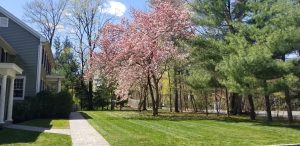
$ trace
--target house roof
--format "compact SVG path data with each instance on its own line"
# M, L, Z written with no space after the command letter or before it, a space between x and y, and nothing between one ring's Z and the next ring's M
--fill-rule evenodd
M0 35L0 45L6 50L7 50L8 53L14 55L16 54L16 52L14 48L9 45L9 43L7 43Z
M25 29L29 32L36 37L40 39L41 42L47 42L47 39L44 37L39 33L30 27L25 23L12 14L2 7L0 5L0 12L2 13L9 18L19 25Z
M46 48L46 52L50 55L50 61L53 65L54 63L54 59L51 48L50 47L49 43L46 38L39 33L35 30L33 29L21 20L19 19L15 16L2 7L0 5L0 12L13 21L29 32L40 40L40 41L44 46L48 46L44 48Z

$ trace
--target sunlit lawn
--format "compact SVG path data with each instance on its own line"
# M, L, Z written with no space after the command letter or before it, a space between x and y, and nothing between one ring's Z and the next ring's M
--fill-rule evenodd
M72 144L70 136L66 135L57 134L45 133L36 132L19 130L9 129L3 129L1 130L0 131L0 145L18 146L71 146Z
M83 112L86 118L89 118L89 122L99 131L112 146L156 146L165 145L172 146L176 145L180 146L184 145L188 146L209 145L266 145L292 143L300 143L300 124L298 123L291 125L285 123L277 122L270 124L260 121L253 122L248 121L246 117L236 117L228 118L224 116L217 117L214 115L207 117L205 115L197 114L176 114L164 113L157 117L152 117L149 112L144 113L132 112L122 112L96 111L92 112Z

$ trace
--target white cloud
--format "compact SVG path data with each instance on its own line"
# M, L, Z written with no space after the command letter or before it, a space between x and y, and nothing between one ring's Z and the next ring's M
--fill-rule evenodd
M64 25L60 24L59 23L56 27L56 30L59 32L65 32L66 30L64 29L66 29Z
M127 8L126 7L123 3L111 0L107 2L102 9L100 8L103 13L106 13L120 17L123 16L126 11Z

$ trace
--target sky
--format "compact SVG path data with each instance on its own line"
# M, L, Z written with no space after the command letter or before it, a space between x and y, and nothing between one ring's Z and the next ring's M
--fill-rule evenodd
M139 9L142 10L146 10L147 8L147 0L107 0L107 3L104 5L107 7L104 11L104 12L115 16L119 18L125 17L129 18L130 16L130 9L133 8ZM20 19L23 20L23 8L26 2L31 1L29 0L0 0L0 6L1 6Z

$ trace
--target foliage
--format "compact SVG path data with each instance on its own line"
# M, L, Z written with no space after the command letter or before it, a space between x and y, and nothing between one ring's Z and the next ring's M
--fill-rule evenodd
M201 1L194 1L191 5L193 12L193 21L197 26L199 33L197 37L189 40L192 47L189 59L191 63L189 69L190 75L187 80L191 87L202 90L210 90L214 88L226 88L233 94L238 94L238 96L248 96L251 107L253 109L250 98L252 95L266 97L266 108L270 111L270 106L268 99L270 95L275 92L285 92L288 111L291 111L290 104L290 90L299 88L298 81L298 73L299 67L295 60L287 60L286 57L298 51L299 45L299 17L300 19L299 3L295 1L288 1L281 0L277 1L271 0L256 1L252 0L246 1L240 0L228 1L218 0L214 1L206 0Z
M71 96L68 92L64 91L61 92L56 94L46 91L39 92L35 97L31 97L28 101L20 102L15 103L14 108L13 118L15 122L19 122L21 121L39 118L68 118L70 113L72 110L73 101Z
M15 101L13 107L13 118L14 122L19 122L32 119L33 118L33 114L31 114L30 106L30 102L27 100L26 100L22 102Z
M61 42L60 41L59 37L55 38L54 42L55 54L55 62L56 60L55 73L58 74L63 75L65 76L65 80L63 82L63 86L65 90L74 89L75 87L76 82L79 82L79 75L78 77L79 71L79 66L76 60L74 53L74 48L72 42L70 41L68 36L63 40L65 41Z
M54 112L52 112L56 109L54 107L56 103L55 98L52 92L46 91L42 91L38 93L37 94L35 97L31 97L30 100L30 107L32 114L34 118L50 118L54 117Z
M183 59L185 54L178 51L174 43L178 37L186 37L190 35L190 29L189 12L183 7L175 7L171 4L166 2L151 5L152 11L150 12L144 12L136 10L133 10L133 20L132 22L124 20L119 24L107 24L102 30L102 34L98 41L99 46L102 49L100 53L95 53L89 61L94 65L86 72L87 77L91 76L96 72L103 74L109 80L117 83L116 95L126 99L131 87L137 84L144 84L149 85L150 94L152 99L153 106L153 111L157 110L159 103L159 99L158 95L159 89L158 84L166 68L165 66L170 58Z
M94 93L93 100L93 104L96 108L100 108L101 107L103 111L104 107L109 107L109 103L110 104L115 104L110 101L115 100L116 100L116 96L113 91L114 91L114 87L113 86L109 86L104 78L99 78L98 80L99 84L97 86L96 92ZM110 105L112 106L114 105Z
M72 97L70 93L66 91L61 91L63 92L58 93L54 96L55 100L54 98L54 111L52 112L56 113L54 115L55 118L68 118L70 113L72 112L73 102L73 101Z

